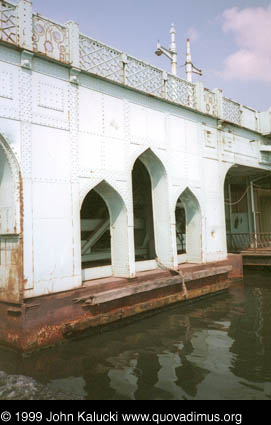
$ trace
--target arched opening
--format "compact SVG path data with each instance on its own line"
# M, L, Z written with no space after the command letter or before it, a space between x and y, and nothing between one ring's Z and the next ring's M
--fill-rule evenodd
M177 254L179 255L186 254L186 223L185 208L183 202L179 198L176 205L175 213L176 229L177 250Z
M5 149L0 144L0 209L1 213L0 228L0 234L10 234L16 232L16 225L15 221L16 217L16 209L14 203L14 189L15 183L13 178L12 171L6 155Z
M23 266L22 243L22 239L20 235L20 216L21 182L19 176L19 166L10 149L7 143L0 136L0 299L4 301L13 302L18 302L21 296L23 281Z
M130 265L129 260L129 246L127 211L123 200L116 190L106 182L104 180L88 192L84 200L81 209L81 242L82 276L83 280L105 277L110 275L119 276L129 276Z
M81 209L81 244L82 264L82 268L86 268L97 267L111 264L111 248L110 225L109 211L105 202L101 196L93 189L88 193L83 202Z
M154 258L158 258L160 262L169 267L173 267L173 249L171 237L170 216L168 196L168 186L166 170L159 158L153 153L151 149L147 149L144 153L141 154L135 162L132 172L133 202L134 220L134 234L135 248L136 270L140 271L153 269L157 267L157 263Z
M152 198L151 181L147 170L143 163L138 158L134 165L132 173L133 191L134 224L135 261L137 261L154 259L156 255L155 251L153 219Z
M271 249L271 173L268 171L236 164L231 167L226 176L224 186L225 219L225 223L227 238L227 248L228 252L238 252L246 250L267 248Z
M187 188L180 196L177 201L175 210L176 228L176 239L178 258L179 263L187 262L194 263L198 263L202 261L202 242L201 244L202 237L201 214L200 206L198 201L194 194Z

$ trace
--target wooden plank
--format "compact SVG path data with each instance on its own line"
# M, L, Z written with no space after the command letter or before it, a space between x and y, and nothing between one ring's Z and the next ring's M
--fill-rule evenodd
M94 294L92 299L86 301L86 304L93 305L100 304L133 295L150 291L161 288L170 286L175 285L182 282L181 276L177 275L165 280L165 279L158 280L154 281L148 281L121 288L114 289ZM184 274L184 281L186 282L208 277L229 272L232 268L232 266L224 266L220 267L216 267L194 272Z

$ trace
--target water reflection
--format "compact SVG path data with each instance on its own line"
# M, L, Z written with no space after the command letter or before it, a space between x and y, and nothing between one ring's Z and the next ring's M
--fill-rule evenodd
M250 274L245 279L245 284L236 285L227 293L189 305L180 305L157 315L113 331L72 342L33 355L29 358L22 358L1 348L0 355L0 369L9 374L20 374L32 377L40 383L48 384L49 388L66 392L89 399L245 399L271 399L271 366L270 362L271 340L271 317L269 313L271 302L271 291L268 274Z
M252 286L253 282L250 280L247 287L245 288L246 302L244 306L245 311L242 316L233 317L229 333L233 339L231 350L236 356L232 365L232 371L235 375L246 379L252 382L267 382L271 380L271 337L270 294L270 287L266 286L261 288Z

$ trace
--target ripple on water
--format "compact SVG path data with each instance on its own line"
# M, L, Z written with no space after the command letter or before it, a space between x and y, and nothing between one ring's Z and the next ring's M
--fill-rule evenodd
M156 315L99 335L87 337L40 352L24 358L0 348L0 395L0 399L71 399L82 398L95 400L118 399L203 399L271 399L271 317L270 313L271 297L270 275L265 273L250 273L245 276L244 283L233 287L226 293L188 305L180 304Z

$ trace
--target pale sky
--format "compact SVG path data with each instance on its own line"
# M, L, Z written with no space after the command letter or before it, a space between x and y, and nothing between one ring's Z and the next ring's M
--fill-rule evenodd
M194 76L194 81L200 78L206 88L221 88L225 95L243 104L262 111L271 106L271 0L109 0L33 0L33 10L60 23L72 20L78 23L80 32L102 42L165 70L170 71L170 61L164 57L157 57L154 53L158 39L164 47L169 47L170 38L169 31L171 23L175 23L178 55L178 76L185 78L184 68L185 56L185 39L190 35L191 43L192 60L195 66L203 70L203 77Z

